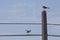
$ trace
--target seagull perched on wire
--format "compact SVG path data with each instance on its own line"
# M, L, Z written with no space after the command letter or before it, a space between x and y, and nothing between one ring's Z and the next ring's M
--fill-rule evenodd
M32 31L30 30L26 30L26 33L30 33Z

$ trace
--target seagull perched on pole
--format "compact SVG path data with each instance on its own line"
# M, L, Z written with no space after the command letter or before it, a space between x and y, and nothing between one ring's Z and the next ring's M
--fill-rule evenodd
M46 6L42 6L42 8L46 9L50 9Z

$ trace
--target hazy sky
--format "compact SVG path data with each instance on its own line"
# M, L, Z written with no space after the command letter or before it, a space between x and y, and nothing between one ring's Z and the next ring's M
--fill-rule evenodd
M48 17L47 21L48 19L48 23L58 23L56 24L60 23L60 17L59 19L60 15L60 4L59 6L60 2L59 0L0 0L0 23L41 23L41 13L43 9L42 10L42 5L45 5L49 7L50 8L46 10L47 12L47 19ZM30 29L33 31L29 34L41 34L42 28L41 30L41 25L0 25L0 34L26 34L25 29ZM0 37L0 40L41 40L41 37ZM60 26L51 26L53 25L49 26L48 24L48 34L55 34L60 35ZM49 40L59 40L60 38L58 37L48 37ZM39 30L40 30L40 31L39 32Z

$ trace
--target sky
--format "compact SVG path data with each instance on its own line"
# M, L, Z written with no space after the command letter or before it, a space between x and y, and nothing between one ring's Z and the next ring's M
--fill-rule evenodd
M47 22L50 23L60 24L60 17L59 19L60 15L60 8L59 10L60 6L59 3L60 5L60 1L58 0L0 0L0 23L37 23L41 23L41 12L43 11L42 6L45 5L50 8L45 10L47 11ZM41 33L42 31L41 27L42 29L41 25L2 25L0 24L0 32L1 36L3 34L26 34L25 30L27 29L31 29L33 31L29 34L43 34ZM35 37L31 37L27 36L29 37L0 37L0 40L42 40L42 37L41 36L37 37L33 36ZM53 34L60 35L60 26L48 25L48 34L52 34L53 36ZM60 38L60 37L48 37L48 40L59 40ZM39 32L39 30L40 30L40 31Z

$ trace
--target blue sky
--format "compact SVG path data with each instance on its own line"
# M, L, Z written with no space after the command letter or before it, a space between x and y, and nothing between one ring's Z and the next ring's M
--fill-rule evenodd
M48 20L47 18L48 23L60 23L60 8L59 10L60 6L59 3L60 5L60 1L58 0L0 0L0 23L12 23L10 22L19 23L27 23L25 22L29 23L33 23L31 22L36 23L41 23L41 11L44 9L40 8L43 6L41 5L45 5L49 7L51 9L47 9L47 16ZM0 25L0 34L26 34L25 31L25 29L30 29L33 31L29 34L41 34L42 28L41 30L41 25ZM41 40L41 37L0 37L0 40L21 40L19 39L24 40ZM48 26L48 34L55 34L60 35L60 27L58 26ZM53 37L48 37L49 40L59 40L60 38L58 37L59 38ZM40 31L39 32L39 30L40 30Z

